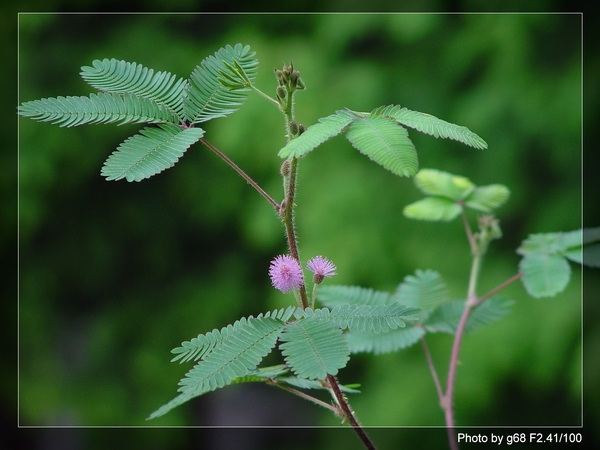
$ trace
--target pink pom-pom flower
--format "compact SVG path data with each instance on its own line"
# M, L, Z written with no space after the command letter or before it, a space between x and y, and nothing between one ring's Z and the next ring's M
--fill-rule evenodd
M314 273L313 279L316 284L320 284L324 279L326 277L333 277L336 273L336 266L332 262L325 258L321 256L317 256L308 261L307 266L308 270Z
M279 255L270 263L269 273L273 286L284 293L290 292L304 283L302 270L297 260L288 255Z

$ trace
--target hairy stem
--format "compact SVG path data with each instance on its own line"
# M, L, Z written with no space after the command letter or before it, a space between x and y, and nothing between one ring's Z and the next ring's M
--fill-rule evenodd
M285 194L285 198L280 213L285 226L287 240L291 256L300 263L297 238L295 231L294 220L294 214L297 176L298 168L298 159L294 157L290 160L289 173L287 176L287 189L284 190ZM335 377L328 374L327 379L330 391L332 392L344 416L348 420L358 436L368 450L375 449L374 445L357 421L346 398L343 394ZM285 125L288 139L292 139L297 133L292 132L291 125L294 120L294 100L293 98L294 90L288 90L285 105L282 109L285 119ZM305 309L309 308L308 298L304 282L299 288L301 308Z
M362 427L357 421L346 399L342 392L336 379L333 375L327 375L327 379L337 401L343 412L345 417L350 423L359 438L367 449L375 450L376 448Z
M294 211L295 191L297 171L298 162L297 158L292 158L290 166L290 173L288 179L287 193L285 201L285 208L283 211L283 222L284 222L290 255L300 263L300 261L297 240L294 223ZM304 309L308 308L308 299L304 282L299 288L301 307Z
M228 164L265 198L273 205L277 212L280 210L280 205L270 196L248 175L238 166L234 162L207 140L201 137L200 141L210 149Z
M250 88L252 89L263 98L265 99L276 106L279 106L279 103L273 98L267 94L263 92L255 86L252 84L250 84Z

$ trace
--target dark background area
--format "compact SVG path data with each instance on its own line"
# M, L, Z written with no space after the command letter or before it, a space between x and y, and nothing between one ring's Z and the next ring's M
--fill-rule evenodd
M360 448L357 438L348 429L303 427L340 425L328 412L276 389L255 385L227 387L194 400L149 423L144 418L175 396L178 381L190 367L169 362L171 349L182 341L245 317L289 305L294 299L271 288L267 273L270 259L286 250L283 230L270 205L200 143L192 147L175 167L142 183L106 182L99 171L108 154L142 126L91 125L68 129L20 118L18 127L18 177L8 170L2 175L3 192L18 183L18 198L4 202L2 250L9 261L18 238L18 303L9 282L3 284L6 317L18 315L18 326L4 327L6 343L18 338L18 380L14 376L15 358L8 354L3 369L3 416L9 436L19 424L23 448L48 449L105 448L110 445L139 448ZM308 88L297 95L296 116L307 126L343 107L364 111L392 102L468 127L488 141L489 150L477 151L457 143L410 132L419 153L420 165L466 176L479 185L504 183L512 196L498 212L505 237L492 245L482 271L481 294L516 273L519 257L514 250L530 233L566 231L599 224L594 188L586 186L582 215L582 167L597 167L597 155L581 150L597 136L597 129L582 130L582 98L586 124L597 123L598 88L580 82L598 78L600 63L596 42L587 43L582 66L582 16L577 14L38 14L18 16L18 98L10 109L20 102L59 95L86 95L92 91L79 76L80 67L102 57L122 59L187 77L197 63L226 44L249 43L260 61L257 85L268 94L275 90L272 68L293 60ZM597 274L574 265L569 288L554 298L532 299L518 283L503 292L516 302L509 316L464 338L456 388L456 422L462 426L578 426L585 420L588 441L600 427L599 350ZM395 177L356 152L344 138L333 139L301 161L296 220L303 260L322 253L336 263L339 273L331 282L392 291L404 277L426 267L441 272L454 298L465 296L470 260L461 224L418 223L402 217L402 207L422 196L409 179ZM343 383L361 382L361 393L349 398L364 425L392 427L369 430L380 448L446 448L447 442L443 428L444 419L420 345L391 355L355 356L339 376ZM277 152L285 143L282 118L267 102L252 93L239 112L206 125L207 138L239 164L276 199L282 195ZM427 338L439 372L444 380L452 339L447 334ZM281 426L285 428L195 429L186 427L217 425ZM218 8L216 1L196 8L205 11ZM18 236L13 229L13 211L18 211ZM5 166L13 166L11 156L2 152ZM321 10L335 10L339 5L330 1ZM582 345L586 352L582 386ZM56 3L54 10L69 9L68 4ZM15 116L4 123L17 128Z

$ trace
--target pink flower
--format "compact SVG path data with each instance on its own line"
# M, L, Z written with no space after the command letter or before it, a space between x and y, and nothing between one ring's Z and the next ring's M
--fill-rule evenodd
M270 263L269 273L273 286L281 291L285 293L294 290L303 284L303 272L297 260L287 255L279 255Z
M307 266L308 270L314 273L313 281L317 284L319 284L323 281L325 277L330 277L336 274L336 266L332 262L325 258L321 256L317 256L308 261Z

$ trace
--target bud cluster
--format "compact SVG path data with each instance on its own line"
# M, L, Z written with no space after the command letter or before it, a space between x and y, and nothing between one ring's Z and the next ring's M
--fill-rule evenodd
M276 89L276 97L282 111L288 111L291 106L293 93L297 90L301 90L305 89L304 83L300 77L300 72L294 68L292 61L289 66L283 65L282 69L273 68L278 81L278 85Z
M274 68L274 71L278 81L280 87L284 87L287 91L291 93L295 90L301 90L305 89L304 83L300 77L300 72L293 67L293 62L291 61L289 67L284 64L281 70Z

